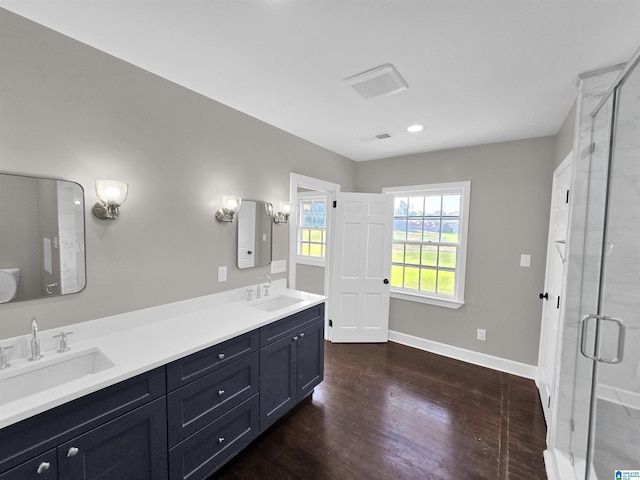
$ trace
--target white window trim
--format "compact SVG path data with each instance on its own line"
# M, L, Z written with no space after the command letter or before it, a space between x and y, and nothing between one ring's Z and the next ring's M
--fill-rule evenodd
M298 250L298 235L297 237L299 226L299 215L297 211L301 200L324 200L327 206L329 204L328 195L320 192L298 192L297 196L296 213L296 253ZM325 227L325 257L315 257L296 254L296 263L311 266L322 267L326 267L326 259L327 227Z
M421 292L396 288L391 287L390 296L394 298L439 306L448 308L457 309L464 305L465 299L466 260L468 245L468 230L471 184L470 180L461 182L454 182L382 188L382 192L386 194L395 195L400 193L405 194L434 194L439 195L462 191L462 198L460 214L460 251L458 255L458 261L455 294L452 298L448 298L430 294L426 292Z

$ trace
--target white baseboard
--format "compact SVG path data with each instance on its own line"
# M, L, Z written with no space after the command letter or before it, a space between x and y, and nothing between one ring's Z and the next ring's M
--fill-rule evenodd
M535 379L537 370L536 366L526 364L469 350L429 340L395 331L389 330L388 336L389 340L398 343L466 362L522 377L530 379Z

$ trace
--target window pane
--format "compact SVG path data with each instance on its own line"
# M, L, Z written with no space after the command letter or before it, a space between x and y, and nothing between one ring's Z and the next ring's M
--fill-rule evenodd
M408 215L408 197L396 197L394 200L394 216L399 217Z
M302 243L300 246L300 254L303 255L309 255L309 244L305 243Z
M403 288L403 277L404 267L395 265L392 265L391 272L391 286L396 287Z
M320 230L315 230L315 229L310 231L310 241L313 242L321 243L322 241L322 231Z
M419 268L415 267L405 267L404 287L409 289L413 289L417 290L419 285Z
M393 243L392 250L392 262L395 263L404 263L404 244Z
M394 221L393 240L406 240L407 236L406 234L407 226L407 219L395 218Z
M405 262L403 262L407 264L418 265L420 264L420 245L406 245L405 248L406 253L405 254Z
M443 216L456 216L456 217L460 215L460 201L461 197L458 193L454 195L444 195L442 198L442 206Z
M422 265L427 266L438 267L438 246L426 246L426 245L422 247Z
M425 197L425 205L424 216L441 216L441 198L443 197L439 196L429 196Z
M436 270L432 269L421 269L420 288L421 291L430 292L435 292L436 288Z
M322 253L321 255L324 259L326 255L326 246L323 244L321 247L321 251Z
M422 236L423 224L424 223L422 219L417 219L409 218L407 226L407 239L411 241L421 241Z
M424 197L421 196L417 197L409 197L409 210L408 214L411 218L411 216L423 216L424 208Z
M321 257L322 255L322 245L318 244L313 244L309 245L309 255L315 257Z
M454 272L440 270L438 273L438 282L437 293L448 295L454 295L455 291L454 285L455 277Z
M441 223L439 218L425 218L424 223L424 232L423 241L428 241L437 242L439 241L440 223Z
M456 261L457 247L448 247L442 246L444 247L440 247L439 258L439 266L447 268L456 268Z
M455 243L459 242L459 218L449 218L443 220L441 228L442 241Z
M308 242L310 238L310 231L307 229L302 229L301 232L302 233L301 237L301 241L306 242Z

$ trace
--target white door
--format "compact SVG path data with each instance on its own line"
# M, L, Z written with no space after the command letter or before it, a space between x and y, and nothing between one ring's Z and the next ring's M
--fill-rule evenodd
M564 264L566 257L566 244L570 205L570 186L572 174L572 154L570 154L554 172L547 255L545 279L545 291L540 295L543 302L538 366L536 379L547 424L551 425L552 400L554 392L556 364L557 360L561 317L564 310L561 297L563 287L564 269Z
M393 199L392 195L349 193L338 193L335 220L331 290L330 296L332 303L330 317L332 325L330 334L331 342L388 342L389 303L389 281L391 265L391 250L393 215Z

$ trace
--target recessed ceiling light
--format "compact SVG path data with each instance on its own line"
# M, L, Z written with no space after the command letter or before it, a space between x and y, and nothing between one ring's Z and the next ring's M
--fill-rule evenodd
M416 124L408 127L407 126L407 131L411 133L416 133L422 131L424 127L423 126L423 125Z

